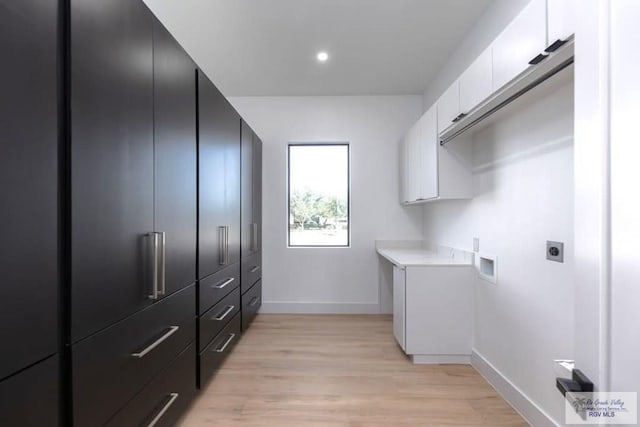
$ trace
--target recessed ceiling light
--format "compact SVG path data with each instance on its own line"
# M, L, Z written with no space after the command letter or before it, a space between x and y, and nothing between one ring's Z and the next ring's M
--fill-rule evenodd
M325 62L328 60L329 56L327 52L325 51L319 51L317 55L317 60L320 62Z

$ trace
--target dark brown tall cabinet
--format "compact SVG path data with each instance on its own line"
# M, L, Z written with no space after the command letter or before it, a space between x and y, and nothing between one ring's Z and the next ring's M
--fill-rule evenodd
M238 341L242 330L259 307L259 264L261 233L259 186L261 142L220 92L140 0L0 0L0 50L5 61L0 69L0 140L3 148L0 158L0 229L2 233L0 297L0 426L173 426L196 395L197 387L211 377ZM240 271L250 264L249 273Z
M166 424L195 391L195 380L171 383L157 378L172 377L171 366L196 365L189 351L195 339L196 219L196 172L195 65L140 0L71 0L71 7L71 273L71 343L72 413L74 426L102 425L118 415L125 420L117 425L136 425L162 414ZM167 389L150 390L151 384L162 384Z
M213 373L240 337L240 255L241 251L240 208L241 189L240 184L240 126L241 120L239 115L211 81L199 70L198 75L198 163L199 167L198 262L198 382L201 387Z
M199 161L199 260L198 275L200 279L238 262L240 257L240 116L217 88L202 72L198 72L198 139Z
M241 238L242 242L241 249L241 278L242 330L247 329L261 305L262 295L261 281L262 255L261 249L262 243L262 222L261 218L262 202L262 141L243 119L242 124L242 143L241 148L242 167L241 180L242 184L241 211Z
M57 38L59 17L56 2L45 0L0 0L0 51L4 60L0 72L0 198L2 205L0 212L0 268L2 275L0 282L0 334L0 426L58 426L58 356L59 231L58 174L58 83Z

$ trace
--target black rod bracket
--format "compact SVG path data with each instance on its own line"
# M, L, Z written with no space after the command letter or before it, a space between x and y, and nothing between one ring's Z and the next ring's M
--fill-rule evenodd
M556 386L565 398L567 392L571 392L582 393L593 392L594 386L592 381L581 371L575 368L572 372L572 379L558 377L556 380Z

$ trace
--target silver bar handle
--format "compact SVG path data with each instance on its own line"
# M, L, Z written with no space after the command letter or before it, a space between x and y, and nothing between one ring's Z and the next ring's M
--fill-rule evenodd
M171 393L167 396L169 396L169 400L167 402L154 418L150 422L147 427L154 427L172 405L179 396L179 394L177 393Z
M228 338L222 346L223 347L215 349L215 353L216 352L220 353L225 351L225 350L234 338L235 338L236 334L234 333L230 333Z
M259 297L254 297L249 304L250 307L253 307L257 304L260 299Z
M250 269L250 273L254 273L258 271L258 269L259 271L261 267L259 266L254 266L254 267Z
M258 243L257 245L258 224L256 223L251 223L251 232L250 247L250 251L253 252L257 251L258 247L257 249Z
M159 254L159 237L158 233L152 232L147 235L153 238L152 253L152 291L148 298L152 300L158 300L158 266L159 262L158 258Z
M258 251L258 224L256 223L253 224L254 230L254 251Z
M226 227L224 226L220 226L218 227L219 231L219 264L221 265L225 265L225 255L226 239L225 235L226 233Z
M211 319L214 320L220 321L225 319L235 308L235 306L233 305L229 305L231 306L228 306L224 312L225 313L220 313Z
M131 354L132 357L137 358L142 358L158 346L176 332L177 332L180 326L170 326L169 331L162 336L157 340L143 350L139 352Z
M159 275L159 279L160 289L157 293L162 296L166 294L166 232L159 232L158 234L160 238L160 256Z
M217 284L212 286L212 288L218 289L222 289L224 288L235 280L236 279L232 277L227 279L221 283Z
M225 229L225 265L229 263L229 226L226 226Z

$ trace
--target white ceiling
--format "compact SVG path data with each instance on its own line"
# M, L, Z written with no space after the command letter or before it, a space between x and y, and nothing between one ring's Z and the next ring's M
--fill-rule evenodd
M492 0L152 0L144 0L226 96L422 94L427 85ZM321 50L326 50L331 57L327 63L319 64L314 56Z

